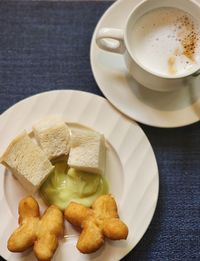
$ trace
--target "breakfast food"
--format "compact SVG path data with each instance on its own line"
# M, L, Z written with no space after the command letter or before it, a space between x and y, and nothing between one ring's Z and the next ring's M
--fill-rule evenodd
M70 132L68 127L62 119L58 116L48 116L33 125L33 131L36 139L38 143L50 160L57 158L64 155L68 155L70 147Z
M79 169L86 172L101 174L104 173L105 165L105 157L106 151L105 144L105 140L103 135L95 131L83 129L75 128L71 130L71 147L69 155L68 164L70 167L74 168Z
M69 168L66 162L62 161L56 163L54 171L51 173L47 179L42 185L40 189L40 194L46 203L49 205L53 204L57 206L62 210L66 208L71 201L73 201L84 205L90 207L97 197L104 194L108 194L108 185L106 180L104 176L97 174L84 172L73 168Z
M86 127L73 123L66 124L58 116L50 116L33 125L33 132L34 136L29 135L24 131L12 141L1 158L0 162L10 169L24 187L30 192L34 192L39 189L40 194L49 207L46 210L44 214L40 217L39 207L37 201L31 196L22 199L19 204L19 226L10 237L7 244L8 249L13 252L21 252L32 246L37 259L41 261L50 261L58 246L58 237L63 234L64 226L63 210L67 220L74 225L78 225L82 230L77 246L82 253L91 253L97 250L104 242L104 236L114 240L126 239L128 232L128 228L119 218L116 203L113 197L108 194L108 185L104 175L105 169L106 150L105 139L103 135Z
M91 253L97 250L103 245L104 241L104 237L114 240L126 239L128 235L128 229L126 225L120 220L118 215L116 203L114 199L111 195L102 195L93 203L92 208L88 208L82 205L77 203L71 202L64 212L64 217L72 224L81 228L82 230L79 239L77 243L77 247L81 253Z
M10 144L0 159L0 162L4 165L9 168L18 180L29 193L34 193L44 181L48 176L54 168L54 167L48 159L44 152L40 148L37 144L35 144L28 134L24 131L15 138Z
M19 206L19 226L13 233L10 237L7 244L8 249L12 252L21 252L32 246L35 254L38 260L43 261L50 261L58 246L58 237L63 234L64 225L63 216L62 212L55 206L53 205L48 208L40 219L39 207L37 201L32 197L26 197L20 201Z

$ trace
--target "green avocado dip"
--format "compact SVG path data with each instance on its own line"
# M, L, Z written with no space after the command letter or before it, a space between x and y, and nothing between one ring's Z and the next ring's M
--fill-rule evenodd
M64 162L60 162L55 164L55 168L48 178L42 185L40 189L40 193L45 202L49 205L53 204L57 206L62 210L66 208L71 201L73 201L84 205L90 207L97 197L104 194L108 194L108 184L106 180L102 175L84 172L73 168L68 168L68 164Z

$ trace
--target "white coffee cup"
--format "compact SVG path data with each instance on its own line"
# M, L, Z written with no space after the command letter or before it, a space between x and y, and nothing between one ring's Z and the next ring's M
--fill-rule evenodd
M97 33L96 38L96 42L100 49L107 51L124 55L125 62L128 70L135 80L144 86L150 89L160 91L171 91L179 89L185 86L190 86L195 77L198 77L200 74L200 63L192 69L185 72L179 75L163 75L154 71L153 72L149 66L149 68L144 66L140 62L134 55L130 45L131 40L130 38L131 36L134 42L134 36L131 31L133 27L137 20L147 13L155 9L164 7L168 7L177 8L192 15L192 17L200 18L200 4L194 1L190 0L147 0L143 1L132 10L126 22L125 29L107 28L101 28Z

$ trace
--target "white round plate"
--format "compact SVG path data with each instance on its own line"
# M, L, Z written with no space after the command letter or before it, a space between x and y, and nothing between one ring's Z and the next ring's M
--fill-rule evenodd
M71 260L75 261L98 260L114 261L119 260L127 254L138 242L144 234L151 220L155 210L158 196L159 183L158 170L155 157L151 146L147 138L142 130L137 123L131 121L116 110L103 98L89 93L77 91L65 90L41 93L21 101L9 109L0 116L0 154L2 154L10 141L20 132L25 129L30 132L32 124L47 115L56 114L62 115L63 119L67 122L75 122L92 128L104 134L108 144L107 153L105 174L109 183L110 191L116 199L118 206L120 216L128 226L129 230L129 234L127 240L119 241L114 241L106 240L105 244L100 250L93 254L87 255L83 255L76 249L76 245L78 234L68 222L65 222L66 234L70 236L67 240L62 240L52 260L58 260L60 261ZM0 198L1 202L0 207L1 218L0 227L0 255L10 261L29 261L36 260L31 249L21 254L22 253L10 253L6 246L8 238L11 233L17 226L18 215L17 211L19 200L28 194L7 170L1 164L0 169ZM42 201L38 196L39 203L44 211L44 205Z
M189 88L184 88L180 91L164 93L153 91L138 84L128 73L122 55L106 52L98 48L95 41L96 33L100 28L105 27L124 28L127 17L131 11L141 0L117 0L105 13L100 20L94 32L92 39L90 53L90 61L94 77L99 87L107 99L118 109L124 114L137 121L151 126L162 127L178 127L188 125L198 121L200 117L200 76L194 81L193 86L189 86Z

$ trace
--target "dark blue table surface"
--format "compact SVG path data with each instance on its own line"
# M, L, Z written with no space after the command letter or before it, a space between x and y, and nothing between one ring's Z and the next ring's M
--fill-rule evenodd
M103 96L95 82L91 71L89 59L89 51L91 38L94 28L103 12L110 6L112 2L56 2L0 1L0 113L21 99L40 92L57 89L73 89L91 92ZM187 127L172 129L162 129L150 127L140 124L153 147L158 163L160 178L160 189L158 205L153 220L145 235L135 248L122 261L152 261L172 260L181 261L200 260L200 124L196 123Z

